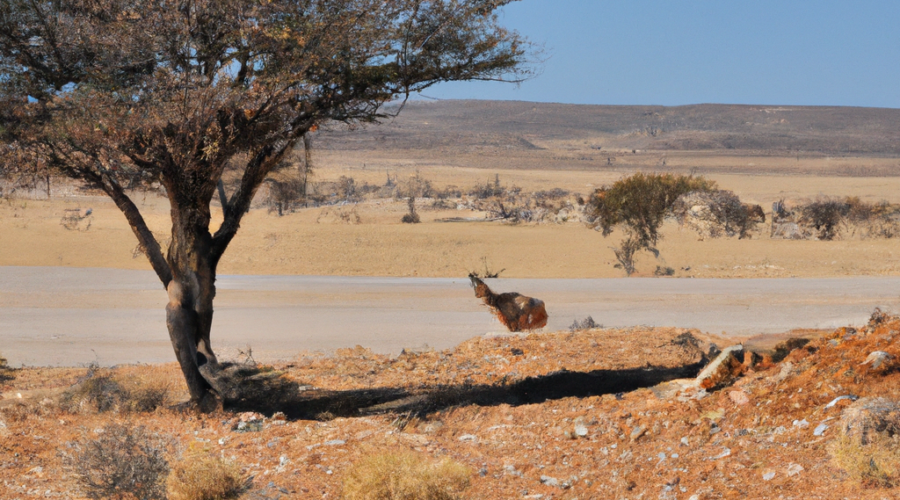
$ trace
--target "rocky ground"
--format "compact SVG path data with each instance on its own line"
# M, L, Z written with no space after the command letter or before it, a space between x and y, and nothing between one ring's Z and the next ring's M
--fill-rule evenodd
M716 355L715 340L694 331L671 328L602 329L473 339L447 351L405 352L395 357L376 355L362 348L341 350L331 356L307 353L282 366L258 366L248 354L222 372L223 380L240 385L224 411L202 416L173 403L185 397L176 365L122 366L111 370L31 368L1 371L0 430L0 498L73 497L80 495L73 459L87 442L99 439L110 423L141 426L165 439L170 463L189 452L222 457L238 464L248 480L243 499L340 498L348 471L365 456L410 450L427 459L449 458L465 466L471 478L462 498L659 499L770 498L896 498L900 476L897 442L900 429L900 319L875 313L868 325L831 332L801 332L813 341L783 343L780 349L756 345L719 362L716 378L697 382L696 375ZM131 394L164 386L170 402L151 411L113 396L106 405L83 390L90 380L112 380Z

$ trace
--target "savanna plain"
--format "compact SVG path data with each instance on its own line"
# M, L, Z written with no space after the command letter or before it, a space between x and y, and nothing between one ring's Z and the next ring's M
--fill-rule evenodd
M101 498L118 494L110 485L113 477L147 488L131 498L191 498L190 484L221 485L221 498L542 498L546 499L895 498L900 490L900 318L876 309L867 323L826 330L799 329L775 335L737 337L726 332L703 332L674 325L647 328L638 316L629 328L602 328L603 317L575 323L569 330L478 337L446 350L412 349L391 353L350 345L333 352L290 352L275 361L257 362L249 348L228 359L232 385L245 388L218 412L204 416L185 409L186 389L177 364L43 367L2 364L0 376L0 498ZM742 235L716 230L695 205L664 221L656 254L638 251L633 276L665 280L699 278L819 278L900 276L900 237L891 214L900 201L900 115L896 110L708 105L675 108L579 106L507 102L414 102L386 123L357 130L321 129L312 143L310 171L300 150L265 184L219 267L219 274L422 277L466 277L470 272L501 275L491 285L503 290L503 278L625 278L616 250L625 233L619 227L607 236L590 228L589 200L595 191L638 172L703 176L749 205L759 205L766 216ZM52 266L149 270L149 266L123 217L112 202L55 177L30 187L4 191L0 206L0 266ZM888 216L876 225L840 217L829 235L802 217L803 208L819 201L878 207ZM167 198L151 185L130 192L158 240L166 244L169 215ZM79 314L117 305L112 295L77 298ZM0 309L20 303L16 288L0 282ZM484 310L485 332L502 329ZM296 179L306 175L304 193L297 195ZM800 213L792 220L778 210ZM413 214L419 223L400 222Z

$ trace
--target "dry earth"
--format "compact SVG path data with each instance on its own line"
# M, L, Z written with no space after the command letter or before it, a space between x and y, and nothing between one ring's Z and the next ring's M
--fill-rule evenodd
M897 461L879 462L891 479L877 484L839 466L833 457L850 400L827 404L839 396L898 398L900 319L874 317L869 326L828 332L795 332L794 336L817 338L776 365L761 363L726 388L710 392L693 388L671 392L672 384L640 389L697 372L712 338L678 328L599 330L470 340L451 350L380 356L362 348L341 350L331 357L304 353L287 365L250 369L267 381L258 394L230 404L228 410L204 417L165 407L150 413L129 413L115 407L99 413L88 403L67 411L60 408L61 393L85 377L86 369L29 368L4 372L0 405L0 476L5 498L79 498L75 480L64 464L75 452L75 444L97 439L103 426L114 421L143 426L171 440L170 461L191 449L235 461L250 481L242 499L338 498L349 469L364 456L411 449L428 458L449 458L465 465L472 477L464 498L542 498L589 499L686 498L883 499L897 496ZM174 399L185 397L176 365L125 366L104 373L132 388L168 382ZM257 418L236 412L256 410L271 418L277 409L286 413L287 420L267 419L257 431L236 432L239 421ZM887 352L894 359L878 369L862 363L875 350Z
M715 179L721 188L734 191L744 202L761 204L768 212L774 200L798 201L823 196L856 196L864 201L900 203L899 111L874 109L743 106L629 107L573 106L531 103L462 101L408 104L399 117L384 124L347 132L336 127L320 133L315 140L313 182L334 181L345 175L361 183L383 185L389 177L400 184L417 172L437 188L456 186L464 190L499 179L504 186L519 186L526 192L560 188L587 196L594 189L638 170L695 173ZM399 222L406 209L403 200L370 200L355 206L306 208L280 218L262 207L253 208L218 268L222 274L278 274L461 277L480 266L484 258L505 277L560 278L620 276L611 247L618 242L617 234L605 238L572 220L564 224L505 224L498 222L436 223L449 217L484 217L484 212L428 209L429 200L419 200L423 224L407 225ZM770 240L765 229L750 240L722 239L699 241L696 234L670 223L663 231L662 261L643 254L638 261L638 272L650 276L657 265L672 267L678 277L814 277L900 274L900 261L896 241L879 239L822 242ZM80 196L72 185L56 181L52 201L11 197L0 204L0 264L148 269L145 259L133 256L136 242L119 211L106 199ZM164 241L169 227L167 201L151 194L134 194L152 229ZM59 225L67 209L93 210L91 217L74 230Z

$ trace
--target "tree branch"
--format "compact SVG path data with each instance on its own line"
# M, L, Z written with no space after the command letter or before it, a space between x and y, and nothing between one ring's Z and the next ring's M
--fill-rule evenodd
M249 209L253 198L258 188L272 170L293 147L300 138L308 131L310 127L306 126L291 134L279 148L271 145L265 147L252 158L245 169L240 185L227 204L223 204L224 221L213 237L210 259L213 263L217 263L238 230L243 216Z
M121 186L113 179L108 176L91 171L80 171L83 177L101 188L115 203L125 216L136 237L143 248L151 265L166 289L173 278L171 269L162 253L161 247L147 226L145 220L137 207L125 193Z

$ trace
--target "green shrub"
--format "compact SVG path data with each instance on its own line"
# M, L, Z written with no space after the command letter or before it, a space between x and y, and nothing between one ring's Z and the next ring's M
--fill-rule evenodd
M593 193L588 203L587 213L595 229L601 230L604 236L608 236L616 226L625 226L626 237L621 246L613 249L619 262L618 267L622 267L628 275L634 273L634 256L636 252L643 249L659 255L655 247L660 237L659 230L666 216L670 214L677 199L684 194L694 191L711 191L716 189L716 183L701 177L667 174L645 174L640 172L616 182L611 186L604 186Z

